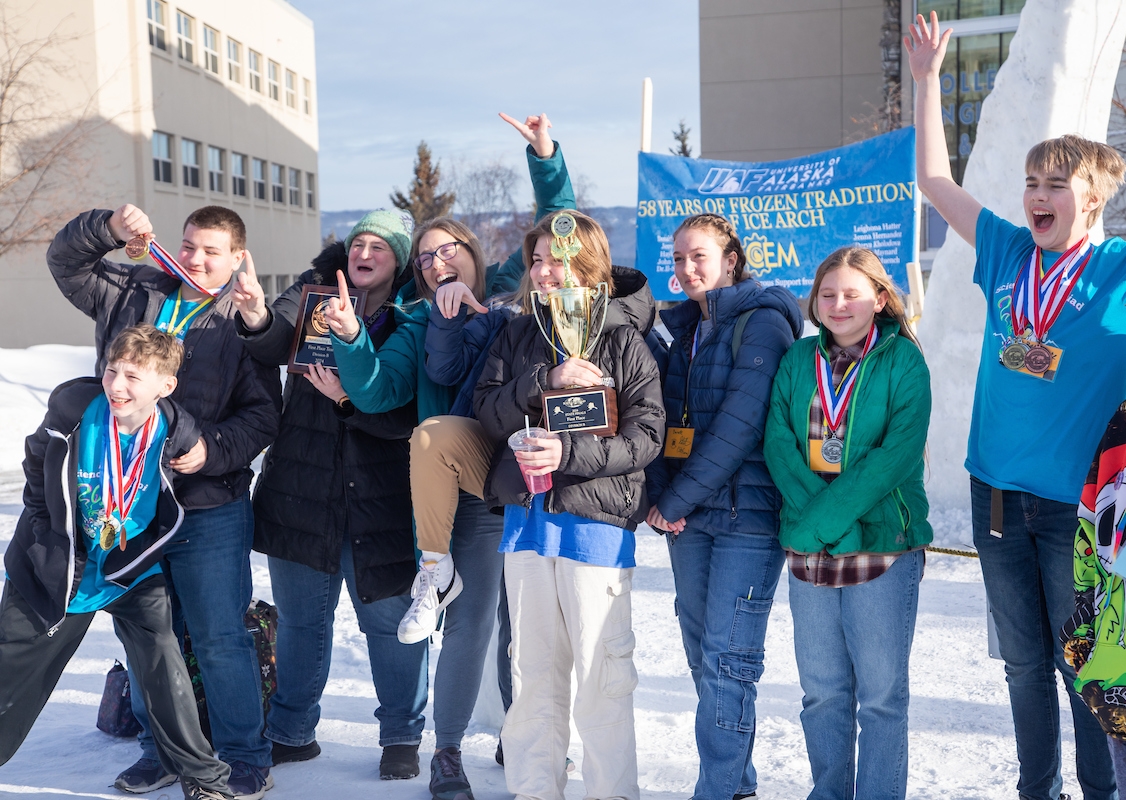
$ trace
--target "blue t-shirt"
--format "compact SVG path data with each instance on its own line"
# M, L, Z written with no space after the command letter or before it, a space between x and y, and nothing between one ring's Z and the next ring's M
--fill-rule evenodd
M1091 258L1073 288L1068 301L1047 334L1047 344L1062 349L1053 382L1007 369L999 360L1000 351L1012 336L1011 312L1013 285L1036 247L1029 229L1012 225L984 208L977 221L975 281L986 295L987 313L965 466L971 474L995 488L1027 492L1056 501L1077 504L1094 452L1111 416L1126 397L1126 241L1114 237L1093 248ZM1044 252L1044 267L1053 264L1061 254Z
M159 562L133 581L127 589L105 580L104 565L108 552L101 549L99 542L102 525L100 520L104 506L101 480L106 438L109 433L108 404L104 395L99 395L87 408L80 424L77 465L78 508L87 555L87 562L77 591L67 608L67 613L86 613L102 609L147 578L160 573L161 569ZM125 523L127 547L129 540L148 526L155 515L160 488L159 458L167 432L167 423L158 410L158 420L138 492ZM128 454L136 435L120 435L122 454Z
M159 330L166 333L172 333L183 343L188 328L200 314L195 313L202 303L211 302L207 300L191 302L182 299L180 291L168 296L162 305L154 325ZM173 313L177 314L175 322L177 330L172 332Z
M543 505L544 494L535 494L530 510L518 505L506 505L504 534L498 551L502 553L526 551L530 550L547 557L563 557L586 564L620 568L635 567L635 540L633 531L607 523L595 521L565 512L552 514L545 511Z

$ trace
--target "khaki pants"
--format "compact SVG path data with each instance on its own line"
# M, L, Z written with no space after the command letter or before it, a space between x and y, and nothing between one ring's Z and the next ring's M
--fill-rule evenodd
M570 678L573 666L578 680L573 715L584 747L582 773L587 798L639 800L632 694L638 679L633 662L634 636L631 626L630 590L633 570L588 565L561 557L545 557L526 551L505 554L505 575L512 626L512 672L513 698L501 735L506 756L505 772L508 789L522 799L563 800L567 780L565 764L569 742Z
M470 418L446 415L428 418L414 430L410 443L410 477L418 549L441 553L449 553L451 533L458 504L459 488L481 499L494 448L478 421Z

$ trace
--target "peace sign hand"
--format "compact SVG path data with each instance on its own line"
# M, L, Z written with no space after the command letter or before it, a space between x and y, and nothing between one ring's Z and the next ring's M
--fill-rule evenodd
M329 300L325 313L326 319L331 329L340 339L349 343L355 341L360 331L360 325L352 305L346 279L343 271L337 270L337 276L339 296Z
M554 144L548 131L552 125L545 112L538 116L530 116L522 123L502 112L498 115L517 130L533 147L536 153L541 159L551 157L554 153Z
M248 249L245 253L246 269L238 274L235 285L232 291L232 300L242 318L244 324L249 331L256 331L262 329L268 321L268 312L266 306L264 291L256 276L253 260Z

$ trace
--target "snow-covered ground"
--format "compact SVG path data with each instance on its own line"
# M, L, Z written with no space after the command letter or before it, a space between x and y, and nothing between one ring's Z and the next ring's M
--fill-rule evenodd
M911 670L910 798L1009 798L1015 796L1016 759L1002 664L987 657L984 590L976 560L931 553L923 583ZM23 747L0 771L0 798L122 798L110 785L118 771L134 761L139 752L133 741L110 738L93 727L107 669L125 656L107 615L99 614ZM640 682L635 697L640 783L646 798L689 798L696 774L693 722L696 702L673 613L673 584L664 541L646 528L639 534L633 605ZM378 726L372 715L376 703L363 639L346 598L338 610L331 677L322 702L322 719L316 734L324 753L314 761L277 767L270 800L289 800L377 795L388 800L428 800L428 770L412 781L378 782ZM799 717L801 696L791 642L792 625L784 576L773 608L767 640L766 671L759 686L758 725L755 758L760 776L759 796L769 800L805 797L811 785ZM47 346L0 352L0 547L6 548L20 511L22 440L40 421L49 389L62 380L89 372L93 364L93 348ZM492 686L463 745L466 770L478 800L507 798L502 769L492 760L497 741ZM944 507L933 514L941 543L957 546L969 541L967 510ZM1065 720L1065 788L1078 796L1069 718ZM571 756L581 768L572 775L567 795L575 800L584 796L581 778L582 749L576 734L572 736ZM264 557L253 555L256 595L272 598ZM148 796L168 800L181 796L178 785ZM434 745L430 728L423 741L423 753ZM434 665L440 645L430 653Z

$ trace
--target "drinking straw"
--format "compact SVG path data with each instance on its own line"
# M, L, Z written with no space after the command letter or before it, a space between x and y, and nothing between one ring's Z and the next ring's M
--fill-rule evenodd
M529 417L526 413L525 417L526 433L526 438L531 438L530 427L530 422Z

